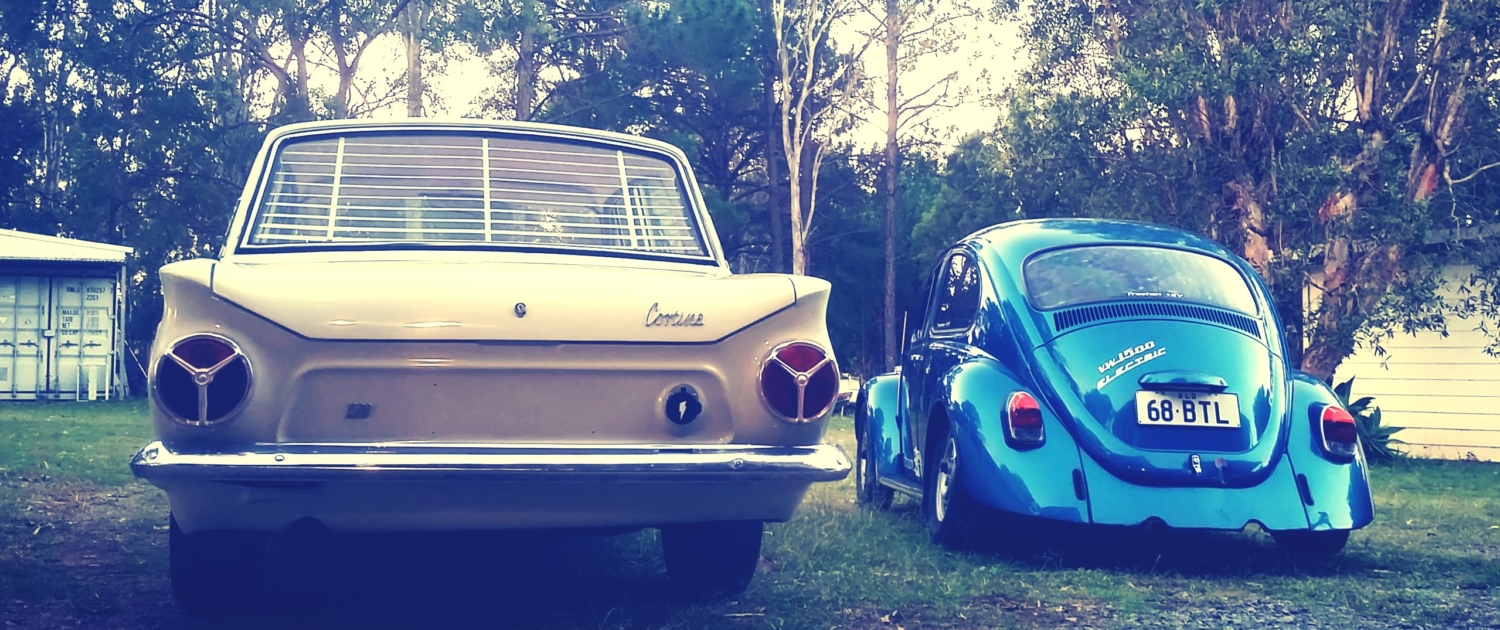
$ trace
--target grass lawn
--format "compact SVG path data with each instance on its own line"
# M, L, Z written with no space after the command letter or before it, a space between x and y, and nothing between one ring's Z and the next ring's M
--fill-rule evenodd
M960 554L928 544L916 504L900 497L891 512L874 512L854 504L851 481L815 486L794 521L769 526L760 574L742 598L688 603L671 596L653 532L588 538L537 535L351 538L340 542L326 566L306 567L289 554L272 555L272 590L301 604L275 607L265 616L204 623L187 619L169 601L165 494L130 477L126 462L151 436L143 403L0 403L0 623L16 627L122 628L339 626L672 628L1161 627L1500 627L1500 465L1409 460L1372 469L1378 510L1375 524L1355 533L1345 553L1330 560L1303 560L1284 555L1259 531L1234 534L1089 529L997 532L1029 542ZM838 418L829 437L853 452L849 420Z

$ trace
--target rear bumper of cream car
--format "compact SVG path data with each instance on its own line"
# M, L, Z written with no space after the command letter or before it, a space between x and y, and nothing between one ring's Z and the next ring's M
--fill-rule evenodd
M851 469L847 457L835 446L646 445L576 446L442 444L269 444L231 452L176 451L159 441L143 447L130 464L135 474L166 490L177 523L187 532L222 529L282 532L301 519L313 518L335 531L361 532L557 528L640 527L678 523L730 520L787 520L812 482L842 480Z

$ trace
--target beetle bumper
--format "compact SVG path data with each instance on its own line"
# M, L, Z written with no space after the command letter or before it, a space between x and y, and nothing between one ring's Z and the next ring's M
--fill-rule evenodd
M166 490L176 519L186 532L215 529L283 531L299 520L312 517L335 531L402 531L598 527L636 527L723 520L787 520L811 483L843 479L852 466L837 446L643 445L587 446L435 444L268 444L231 452L178 451L156 441L142 449L131 462L133 473Z

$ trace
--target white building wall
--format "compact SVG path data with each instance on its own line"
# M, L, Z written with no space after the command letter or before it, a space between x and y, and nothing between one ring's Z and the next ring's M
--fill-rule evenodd
M1341 365L1335 377L1335 384L1355 376L1351 397L1374 396L1374 404L1382 410L1384 425L1406 427L1392 437L1406 443L1398 446L1412 455L1422 457L1500 461L1500 358L1487 355L1483 349L1492 342L1489 336L1480 330L1478 320L1449 319L1446 338L1439 332L1423 332L1413 335L1399 334L1381 343L1385 355L1377 355L1373 348L1361 348ZM1493 321L1485 326L1492 333L1498 329ZM1464 274L1457 270L1449 276L1456 280Z

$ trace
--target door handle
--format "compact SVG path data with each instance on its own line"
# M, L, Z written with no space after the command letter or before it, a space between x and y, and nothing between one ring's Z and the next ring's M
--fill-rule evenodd
M914 362L920 362L924 360L924 355L916 353L909 355L909 359Z

